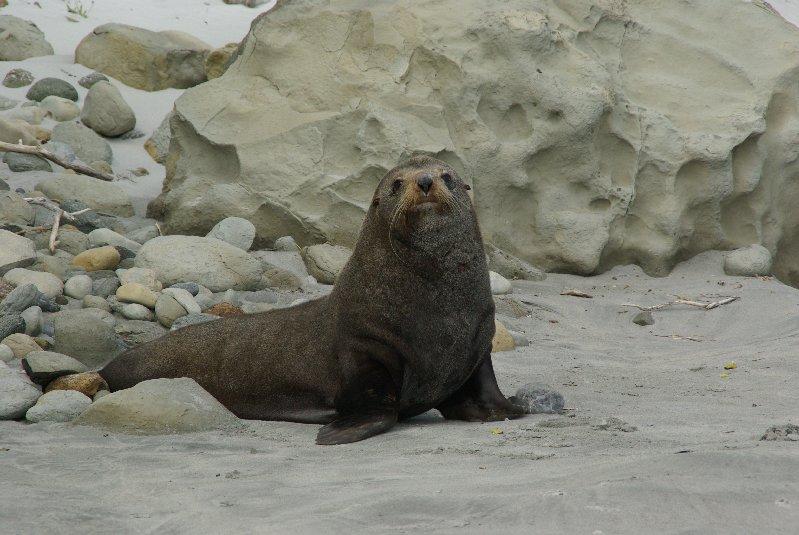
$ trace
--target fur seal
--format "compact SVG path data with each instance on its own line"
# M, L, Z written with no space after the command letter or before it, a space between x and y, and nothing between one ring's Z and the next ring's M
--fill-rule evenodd
M492 421L523 416L524 410L510 402L499 390L491 361L491 345L494 332L494 308L482 239L467 185L448 164L428 157L415 157L388 172L377 187L353 253L328 296L289 308L186 327L123 353L99 372L113 390L128 388L146 379L191 377L241 418L326 424L318 431L317 444L338 444L359 441L391 429L397 421L436 408L449 420Z

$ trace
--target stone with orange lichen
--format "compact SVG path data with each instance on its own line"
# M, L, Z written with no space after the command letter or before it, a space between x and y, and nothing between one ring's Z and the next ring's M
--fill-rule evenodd
M232 317L241 316L245 314L241 309L230 303L226 302L221 302L204 311L207 314L211 314L216 315L222 317Z
M97 372L86 372L84 373L72 374L63 376L58 378L53 381L46 387L45 392L49 392L53 390L76 390L90 397L94 396L99 390L109 390L108 384Z

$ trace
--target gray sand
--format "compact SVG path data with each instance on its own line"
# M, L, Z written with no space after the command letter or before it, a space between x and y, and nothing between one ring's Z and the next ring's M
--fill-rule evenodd
M387 434L353 445L321 447L312 444L318 426L255 421L243 432L156 437L132 437L61 424L0 423L0 533L526 533L784 533L799 530L799 442L762 442L758 438L771 425L799 422L797 379L799 368L799 291L772 280L726 277L720 272L721 254L708 252L677 268L669 278L652 279L633 267L620 268L593 278L553 274L542 283L515 283L514 299L528 303L529 317L499 316L510 328L525 332L532 345L494 356L500 384L508 395L526 382L545 382L566 395L567 416L533 415L516 421L484 424L445 422L434 411L402 424ZM650 305L671 300L675 294L694 299L739 295L742 300L708 311L679 306L655 312L655 325L641 328L631 322L634 310L619 306L627 301ZM617 418L638 430L600 429L607 418ZM593 293L594 300L559 295L565 287ZM736 361L738 368L721 377L727 361Z

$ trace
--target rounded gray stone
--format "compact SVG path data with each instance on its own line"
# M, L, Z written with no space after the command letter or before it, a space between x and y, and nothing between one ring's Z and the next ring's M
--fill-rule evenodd
M41 395L41 391L26 377L16 370L9 368L4 362L0 364L0 420L10 420L22 418L28 409L33 406Z
M81 114L81 121L96 132L102 135L110 137L116 137L132 130L136 124L136 118L132 109L126 102L117 88L106 81L97 81L88 91Z
M38 306L33 306L26 309L20 314L25 322L25 334L32 336L36 336L41 332L42 322L42 309Z
M25 416L26 420L32 423L45 422L69 422L75 419L89 407L92 403L92 399L82 393L75 390L54 390L44 394L39 398L34 406L27 410Z
M546 385L540 384L526 384L517 390L516 395L510 398L511 402L523 408L529 414L536 414L541 413L552 414L556 414L561 412L565 406L565 401L563 396Z
M64 294L75 299L82 299L91 293L93 288L93 281L88 275L76 275L69 278L64 285Z
M724 270L726 274L733 276L766 276L771 273L772 263L772 256L768 249L758 244L754 244L747 247L737 249L727 254L724 260Z
M48 77L41 79L34 83L28 91L26 97L30 100L39 102L48 96L54 95L77 102L79 97L76 89L72 85L65 81L57 78Z
M243 250L247 251L251 247L256 235L256 230L253 224L249 221L243 218L237 217L228 217L217 223L207 235L207 237L219 239Z
M95 161L102 160L112 164L113 158L113 152L109 143L94 131L80 123L72 121L68 121L57 124L53 128L51 138L51 144L53 141L66 144L82 162L87 164Z
M122 308L122 315L126 318L132 320L151 321L153 317L152 312L146 307L137 303L127 303Z
M27 86L33 83L34 79L33 74L26 70L21 68L15 68L8 71L8 72L4 78L2 83L5 87L12 88L17 88Z

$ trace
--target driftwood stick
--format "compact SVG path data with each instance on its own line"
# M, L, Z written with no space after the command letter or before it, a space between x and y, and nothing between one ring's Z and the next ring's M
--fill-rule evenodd
M57 243L57 236L59 228L62 215L66 213L62 210L58 210L60 211L56 212L52 228L49 239L49 251L54 254Z
M63 211L59 205L52 201L43 197L25 197L24 200L30 204L41 206L50 210L57 213L61 213L63 218L71 222L75 220L72 214Z
M650 311L659 310L669 306L679 304L697 307L702 309L709 310L731 303L740 299L739 295L732 297L728 297L708 303L695 301L681 298L665 303L647 307L631 303L625 303L620 306L633 307L643 311Z
M560 295L567 296L571 296L583 298L592 299L593 295L583 291L575 289L566 289L560 293Z
M106 181L114 181L115 177L111 175L98 171L86 165L78 163L70 163L65 161L41 146L31 146L19 144L12 144L0 141L0 151L14 152L19 153L40 156L62 167L73 170L79 173Z

